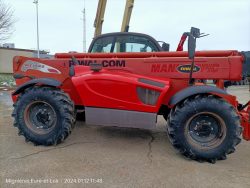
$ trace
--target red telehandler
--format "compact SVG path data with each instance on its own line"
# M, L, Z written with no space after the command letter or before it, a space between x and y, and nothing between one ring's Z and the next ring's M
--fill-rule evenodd
M203 36L198 28L193 28L187 33L188 39L188 51L166 52L167 47L165 42L161 48L146 35L140 34L141 38L132 34L128 38L129 42L125 44L123 40L110 40L110 37L95 39L88 53L57 53L54 59L42 59L17 56L13 60L14 75L18 87L12 94L14 105L13 116L15 120L14 125L25 138L37 145L51 145L60 143L70 134L74 124L77 110L84 110L87 124L110 126L131 127L145 129L152 129L156 127L157 115L163 115L167 122L167 133L172 144L185 156L194 160L213 162L219 160L226 159L226 155L234 152L236 145L240 143L242 134L245 140L250 140L250 125L249 120L250 106L249 102L243 105L238 102L235 96L228 94L224 88L224 80L234 81L241 80L242 74L242 67L246 59L245 54L234 50L228 51L195 51L196 39ZM215 85L207 85L205 80L213 80ZM155 52L158 46L160 52ZM115 53L118 48L120 53Z

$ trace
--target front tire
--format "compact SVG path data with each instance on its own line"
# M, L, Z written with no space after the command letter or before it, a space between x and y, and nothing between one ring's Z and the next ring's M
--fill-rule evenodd
M185 156L194 160L203 161L207 161L213 163L217 160L226 159L226 155L235 152L235 146L241 142L240 136L242 131L240 124L240 119L235 110L229 103L220 98L213 96L199 95L195 97L186 99L185 101L177 105L171 112L168 119L168 126L167 130L169 138L174 147L180 151Z
M55 88L43 87L34 87L26 90L19 96L17 101L14 105L14 110L12 115L14 118L14 126L18 128L19 132L19 135L23 135L27 141L31 141L36 145L43 145L47 146L61 143L65 139L66 139L71 132L73 125L75 121L74 114L74 104L70 99L67 94L60 90Z

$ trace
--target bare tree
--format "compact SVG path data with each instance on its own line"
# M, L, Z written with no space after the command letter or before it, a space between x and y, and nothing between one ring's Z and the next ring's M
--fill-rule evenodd
M5 40L9 38L13 31L13 26L15 21L14 20L13 11L10 6L5 4L0 0L0 41L1 41Z

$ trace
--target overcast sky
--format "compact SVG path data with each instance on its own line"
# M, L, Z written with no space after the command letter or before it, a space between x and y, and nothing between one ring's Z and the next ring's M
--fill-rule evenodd
M204 50L221 50L225 49L250 50L250 0L135 0L135 3L130 24L130 31L146 33L152 36L158 40L162 40L170 43L171 50L175 50L182 33L189 30L191 26L199 27L202 32L209 33L209 36L198 40L197 49ZM39 16L40 38L40 49L50 50L52 54L56 52L82 51L83 31L82 12L84 4L84 0L39 0ZM13 42L19 48L36 49L36 10L32 0L2 0L6 3L12 6L14 10L14 15L17 21L15 25L15 31L11 38L4 42ZM121 23L126 0L108 0L107 4L103 29L103 33L120 31ZM95 18L98 0L86 0L87 38L87 48L93 37L94 32L93 23Z

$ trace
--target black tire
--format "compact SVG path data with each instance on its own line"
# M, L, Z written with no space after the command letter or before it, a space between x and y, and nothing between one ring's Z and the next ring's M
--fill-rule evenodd
M239 144L241 140L240 136L243 128L240 125L240 119L235 110L234 107L224 100L220 98L210 95L198 95L187 99L176 106L171 112L168 119L167 128L168 136L174 147L180 151L185 156L191 159L199 161L206 161L214 163L218 160L226 159L226 155L235 152L235 146Z
M34 87L28 89L23 93L19 96L17 101L14 105L14 110L12 115L14 118L14 126L18 128L19 132L19 135L23 135L27 141L31 141L36 145L45 145L45 146L58 144L65 140L71 132L75 121L74 114L74 105L69 96L59 89L46 87Z

